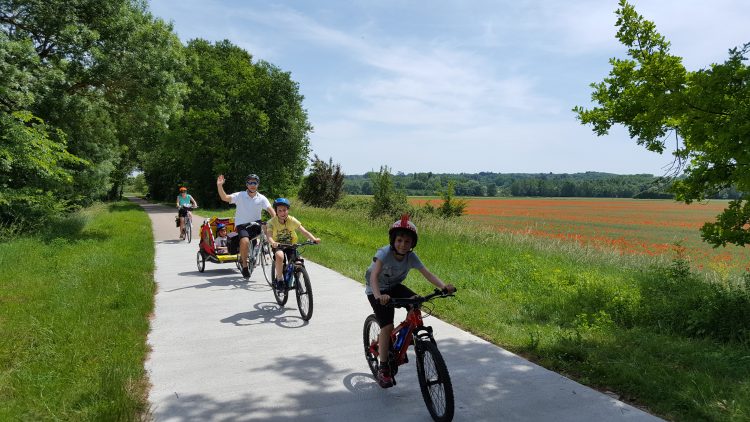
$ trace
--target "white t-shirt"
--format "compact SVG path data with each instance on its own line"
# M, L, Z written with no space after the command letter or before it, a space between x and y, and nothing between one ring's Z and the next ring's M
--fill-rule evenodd
M268 209L271 205L269 201L264 195L257 193L254 197L250 197L246 190L240 192L236 192L229 195L231 203L236 205L235 220L235 225L250 223L261 219L263 209Z

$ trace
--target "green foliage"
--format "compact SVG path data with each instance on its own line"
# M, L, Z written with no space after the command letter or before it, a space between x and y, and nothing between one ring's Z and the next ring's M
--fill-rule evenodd
M730 202L726 210L718 216L716 222L704 224L701 229L702 238L716 247L720 245L725 247L728 243L743 246L750 244L750 201L745 201L735 200Z
M611 59L612 68L608 77L602 82L593 85L592 100L600 106L587 110L580 106L573 109L582 124L590 124L597 135L605 135L614 124L621 124L628 128L630 136L650 151L661 153L665 150L667 141L677 143L674 153L678 171L684 168L684 177L675 181L673 190L677 199L689 203L711 196L722 190L735 187L740 194L735 209L727 209L714 225L709 223L703 228L704 240L717 246L729 243L746 242L750 233L748 213L738 212L741 202L747 202L750 189L750 175L746 143L750 133L747 123L750 109L750 68L745 62L750 43L730 50L728 61L693 72L686 71L682 59L669 53L670 43L656 31L654 24L636 13L635 8L624 0L620 0L620 7L617 11L617 37L628 49L629 59Z
M441 192L441 198L443 202L436 210L439 215L445 218L459 217L464 214L467 205L466 201L454 199L454 183L449 181L447 188Z
M748 328L750 324L750 306L746 288L713 283L694 273L683 279L666 264L652 262L543 239L501 234L463 219L450 220L425 215L419 223L420 241L417 252L430 271L459 288L454 299L435 304L434 314L496 344L595 388L603 386L669 420L745 420L750 413L749 387L750 372ZM310 208L302 206L295 213L310 230L324 238L326 248L310 248L305 255L311 260L326 265L359 281L376 247L387 243L387 227L382 220L369 219L366 211ZM426 293L433 287L416 272L411 272L405 283L418 293ZM462 345L454 345L461 354Z
M327 208L333 206L341 197L343 193L343 181L344 177L339 164L334 165L331 158L328 163L319 159L315 154L311 167L310 174L304 178L299 194L299 198L305 203L313 206Z
M60 198L56 193L72 185L73 181L71 171L75 168L85 168L86 162L69 153L66 149L66 141L64 133L49 127L39 118L26 111L7 114L0 111L0 181L0 224L26 226L32 231L39 229L51 218L67 210L67 204L64 198Z
M148 349L146 339L153 310L154 281L154 251L152 233L148 217L136 204L116 203L109 206L99 205L57 220L46 228L43 235L30 237L27 230L13 238L4 238L0 246L0 331L0 421L32 420L37 421L65 420L88 421L135 421L148 419L148 379L143 365Z
M175 76L182 65L182 45L170 26L149 13L144 2L137 0L70 0L22 1L8 0L0 3L0 113L9 113L29 111L48 127L50 133L61 131L65 136L65 151L88 163L65 169L73 183L44 186L45 190L53 192L59 204L70 204L68 209L119 193L124 180L137 164L137 151L144 145L152 144L166 128L167 119L176 111L182 90Z
M311 129L296 82L292 81L289 74L266 62L253 62L249 53L226 40L213 44L197 38L189 43L186 50L187 68L183 77L187 81L188 93L183 103L184 113L174 118L170 125L171 129L161 141L153 145L144 156L143 170L153 197L162 200L171 200L176 196L178 185L189 185L191 193L202 206L216 206L220 203L215 182L218 174L224 174L227 181L225 188L228 193L245 189L244 182L247 174L254 173L261 177L260 191L268 196L289 196L299 185L309 154L308 133Z
M373 197L373 202L370 211L370 217L375 218L383 216L397 218L403 213L408 211L409 207L407 200L406 194L402 191L395 189L390 171L387 166L382 166L378 173L372 173Z
M403 187L408 196L437 196L448 187L448 183L453 182L456 196L466 196L575 197L650 198L673 198L674 194L667 191L673 183L669 180L648 174L623 175L595 172L564 174L542 173L541 174L480 172L475 174L444 174L422 173L398 174L392 176L395 185ZM346 175L343 187L348 194L372 195L371 174L363 175ZM710 198L728 199L739 198L740 194L731 187L717 192Z

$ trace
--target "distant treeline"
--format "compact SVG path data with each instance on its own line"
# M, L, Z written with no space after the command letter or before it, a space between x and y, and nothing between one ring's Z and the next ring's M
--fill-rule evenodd
M651 198L672 198L673 194L669 191L673 180L648 174L622 175L608 173L592 172L569 174L537 173L502 173L482 172L474 174L462 173L458 174L416 173L406 174L399 172L393 176L394 186L411 196L434 196L445 190L452 180L456 196L481 196L568 197ZM372 194L373 185L371 177L372 173L346 176L344 182L345 192L349 194ZM725 189L711 197L717 199L736 199L741 195L734 189Z

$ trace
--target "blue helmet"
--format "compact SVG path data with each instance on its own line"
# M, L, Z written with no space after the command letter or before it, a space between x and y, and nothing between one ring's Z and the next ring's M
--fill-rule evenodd
M291 207L290 201L286 198L281 197L279 198L278 198L274 201L273 206L274 210L276 210L278 205L284 205L288 208L292 208Z
M217 232L222 229L225 229L226 227L226 225L222 223L218 223L216 227Z

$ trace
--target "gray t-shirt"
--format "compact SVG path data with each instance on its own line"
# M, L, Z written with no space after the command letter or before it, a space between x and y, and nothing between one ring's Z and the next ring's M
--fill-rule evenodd
M378 277L378 284L381 292L386 291L403 282L407 276L409 270L413 268L419 270L425 266L414 252L410 252L400 261L397 260L391 250L390 244L386 246L378 249L372 262L366 271L365 277L366 281L366 295L372 294L372 290L370 284L370 277L375 263L375 259L382 261L381 271Z

